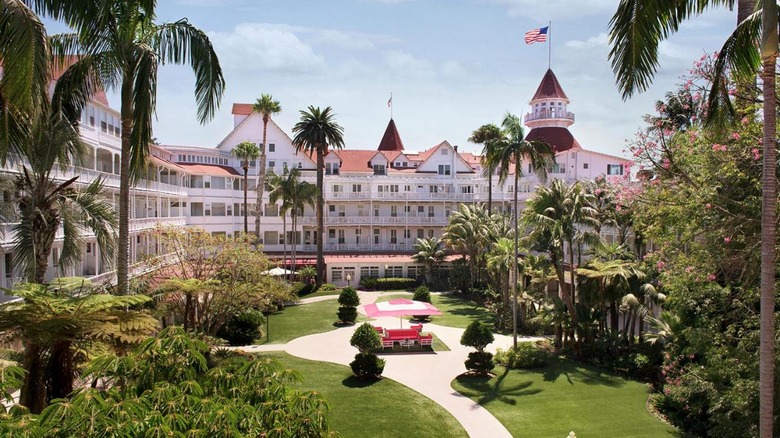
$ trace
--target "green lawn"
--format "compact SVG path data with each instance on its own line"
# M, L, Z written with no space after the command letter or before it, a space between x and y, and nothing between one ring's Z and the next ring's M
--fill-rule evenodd
M338 328L334 324L337 319L338 302L334 300L326 300L318 302L287 307L279 313L270 315L269 320L270 329L269 344L283 344L302 336L329 331ZM265 335L257 342L261 344L266 343ZM358 321L362 321L367 318L359 314Z
M473 321L478 320L484 322L492 327L494 320L493 316L485 307L455 295L446 294L448 295L432 294L431 296L432 304L444 314L441 316L435 316L431 318L431 322L439 325L460 328L466 328Z
M497 376L489 380L482 378L459 376L452 384L453 388L476 401L490 411L516 437L544 437L561 438L567 436L569 431L575 431L578 437L669 437L678 436L674 429L653 416L645 409L649 391L645 385L608 374L591 367L581 365L569 360L555 359L545 368L529 371L507 370L501 367L495 369Z
M324 290L320 289L319 291L299 296L300 299L317 297L322 296L337 296L341 293L341 289L339 287L338 289L332 290Z
M282 353L273 352L272 355L279 358L285 365L300 372L304 382L293 385L299 389L320 391L331 405L330 422L331 429L340 432L345 438L380 437L467 437L465 431L450 413L426 397L390 379L383 379L370 384L353 379L351 370L345 366L323 362L304 360Z

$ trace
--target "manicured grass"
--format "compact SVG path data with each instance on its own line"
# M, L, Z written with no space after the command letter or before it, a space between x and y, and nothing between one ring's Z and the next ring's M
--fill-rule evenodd
M339 287L338 289L332 290L323 290L321 289L316 292L311 293L299 296L300 299L310 298L324 296L337 296L341 293L341 289Z
M494 322L494 317L486 308L472 301L465 299L453 294L439 295L441 294L432 294L431 297L432 304L444 314L441 316L435 316L431 317L431 322L439 325L460 328L465 328L472 322L476 320L482 321L492 327Z
M364 382L355 379L348 367L330 363L299 359L286 353L271 353L287 366L300 372L303 378L303 382L292 385L298 389L314 390L322 393L331 406L330 417L330 427L347 438L378 437L467 437L465 430L447 411L426 397L390 379L384 379L374 382Z
M302 336L329 331L336 329L338 302L334 300L326 300L318 302L287 307L280 312L269 316L269 344L283 344ZM266 343L265 335L257 341L260 345ZM367 318L359 314L358 321L362 321Z
M651 415L645 407L649 391L644 384L624 379L572 361L563 359L553 359L547 367L532 371L507 370L501 367L495 369L497 376L489 380L483 378L460 376L451 384L453 388L476 401L491 412L514 436L562 438L572 430L580 437L667 437L678 436L676 430Z

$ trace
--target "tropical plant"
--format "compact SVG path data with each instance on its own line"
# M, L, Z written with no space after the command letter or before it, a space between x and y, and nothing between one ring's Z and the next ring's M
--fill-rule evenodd
M498 167L499 177L499 184L503 185L511 172L514 176L513 189L513 224L515 244L515 263L513 272L517 273L518 269L516 264L519 255L518 206L518 187L520 177L523 173L522 166L524 158L528 160L531 169L538 176L541 181L546 181L548 169L555 161L555 152L551 145L542 141L529 141L525 139L525 134L520 118L508 112L502 122L503 139L495 140L495 161ZM517 344L517 317L515 308L513 315L514 326L513 331L513 344ZM518 278L514 277L514 301L518 300Z
M248 172L250 164L250 161L256 160L259 154L259 149L255 144L248 141L243 141L231 150L231 155L232 155L241 161L241 166L244 172L243 183L243 207L244 229L244 234L248 234L248 208L247 204L248 190ZM257 210L261 206L256 206L256 215L259 215L261 210Z
M431 296L430 289L425 286L420 286L415 289L413 296L413 300L416 301L431 303Z
M78 278L82 285L72 294L37 284L24 284L13 290L13 294L23 300L0 304L0 332L8 338L21 340L24 346L22 365L27 372L22 385L19 402L33 413L39 413L52 399L65 397L74 390L73 382L76 377L76 354L89 342L103 341L125 346L139 342L158 327L157 320L140 312L126 309L148 302L149 298L141 295L123 296L89 293L89 284Z
M418 239L414 246L415 254L412 255L412 260L416 263L421 264L425 266L426 280L428 283L432 282L434 269L440 265L445 259L446 255L440 240L433 237Z
M256 209L255 220L255 232L258 238L260 237L260 221L263 201L264 181L266 181L266 163L268 147L267 146L267 127L271 116L280 113L282 109L279 101L273 99L270 94L261 94L261 97L256 100L252 107L253 111L262 115L263 125L263 140L259 152L258 176Z
M256 339L260 338L262 326L266 319L259 310L251 309L245 309L234 315L228 321L216 335L226 340L231 345L236 346L240 346L252 344Z
M777 129L776 124L777 97L776 88L776 62L778 54L778 7L775 0L757 0L760 11L750 15L754 1L738 1L740 22L720 52L716 67L720 74L713 82L709 97L710 113L713 117L719 115L718 106L732 107L723 80L727 65L733 74L744 82L752 82L757 74L761 70L763 101L763 151L761 238L761 304L760 397L760 434L765 437L773 437L775 372L775 279L777 179L776 158ZM624 98L629 98L636 91L644 91L649 85L658 65L658 44L679 28L681 22L702 13L706 7L722 4L733 5L734 1L687 1L667 4L655 9L653 14L636 13L642 2L635 0L622 0L610 23L610 43L612 47L609 55L618 85Z
M445 228L441 239L444 244L462 255L467 262L471 285L481 278L481 268L484 264L485 254L490 244L489 233L491 219L486 209L481 204L461 204L456 212L452 213Z
M482 155L483 175L486 175L488 179L488 215L492 215L492 205L493 177L496 172L498 165L496 158L498 154L497 147L500 143L496 141L501 139L503 136L500 128L494 124L485 124L473 132L467 141L477 144L483 144Z
M73 158L79 158L87 148L76 129L62 113L53 109L48 113L38 115L29 136L18 146L13 156L21 162L18 175L0 177L0 184L14 195L13 202L17 208L5 210L3 222L12 222L14 263L25 275L29 282L42 284L48 269L48 261L58 229L63 229L62 245L57 267L61 270L80 262L84 245L83 229L93 232L104 260L110 261L114 254L116 219L112 204L104 198L102 180L98 178L83 187L78 187L78 176L63 181L55 176L57 170L66 168Z
M220 103L225 83L217 56L207 35L184 19L169 23L156 24L156 3L148 0L128 0L121 2L39 2L57 18L62 18L76 33L56 35L51 38L52 52L56 57L77 59L59 79L63 83L91 81L94 90L101 88L118 90L120 95L121 139L118 254L117 261L117 289L120 294L128 294L130 184L136 179L142 177L152 138L152 124L155 111L159 66L165 64L187 64L192 66L195 77L195 96L198 120L203 124L213 117Z
M330 148L340 149L344 147L344 130L335 120L331 107L326 107L323 111L319 107L309 106L307 111L300 110L301 119L293 128L294 137L292 143L297 151L303 151L311 156L316 154L317 166L317 187L319 191L317 198L316 212L317 222L317 268L316 287L322 286L325 276L325 268L323 250L324 216L324 160Z
M306 206L314 206L319 196L319 191L318 187L308 182L299 180L300 172L297 168L290 171L290 172L285 182L286 194L289 200L289 208L293 230L291 239L292 253L291 259L293 268L297 265L297 246L299 242L297 230L298 226L298 219L302 216Z

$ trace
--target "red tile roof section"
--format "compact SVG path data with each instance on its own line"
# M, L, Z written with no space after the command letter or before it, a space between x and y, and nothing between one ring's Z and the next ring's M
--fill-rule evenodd
M414 263L412 259L412 255L398 254L390 254L386 255L325 255L324 258L326 264L333 264L356 263L363 264L372 263L392 265L394 263ZM451 262L461 257L453 254L445 256L445 262Z
M75 63L79 59L75 56L69 56L64 60L62 64L54 62L52 68L52 81L56 82L62 75L69 66ZM105 94L104 90L101 89L96 91L94 95L92 96L92 100L96 101L108 107L109 105L106 94Z
M343 150L333 151L339 158L341 162L339 167L341 172L360 172L373 173L373 169L369 166L369 162L377 153L377 151L371 150L353 150L341 149Z
M232 107L232 115L251 115L253 111L253 104L239 103L234 103Z
M394 120L391 118L381 141L377 150L382 151L403 151L404 147L401 139L396 127Z
M536 92L531 100L533 101L538 99L555 98L568 99L552 70L548 69L543 78Z
M180 163L178 164L190 173L200 175L225 176L237 176L242 175L232 167L219 165L201 164Z
M531 141L544 141L550 144L554 149L556 153L566 151L570 149L581 149L580 145L567 128L559 127L538 127L531 130L526 137L526 140Z

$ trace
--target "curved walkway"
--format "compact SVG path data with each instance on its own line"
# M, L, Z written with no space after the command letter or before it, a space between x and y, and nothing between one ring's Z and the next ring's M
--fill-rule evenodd
M450 385L455 378L466 371L464 362L471 349L460 345L460 338L464 330L427 323L423 331L435 333L452 351L439 351L433 354L419 353L402 354L398 353L381 355L387 362L382 376L390 378L430 398L452 414L462 425L470 437L498 438L511 436L504 426L483 407L452 389ZM244 351L283 351L301 358L347 365L354 359L357 349L349 345L350 338L358 325L301 337L284 344L241 347ZM369 293L359 292L361 304L358 311L364 314L363 305L372 303L384 295L398 293ZM511 336L495 335L495 340L487 349L492 352L497 348L507 348L513 344ZM387 327L397 327L400 319L393 317L375 319L372 324ZM335 295L301 300L302 304L330 299L337 299ZM523 337L521 341L533 341L542 338Z

